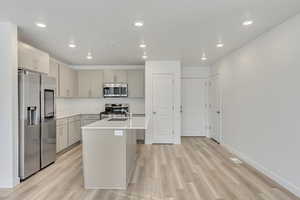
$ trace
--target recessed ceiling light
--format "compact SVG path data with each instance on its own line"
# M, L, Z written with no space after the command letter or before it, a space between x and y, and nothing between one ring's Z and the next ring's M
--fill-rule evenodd
M147 46L147 45L143 43L139 45L141 49L142 48L146 48Z
M147 59L149 57L147 55L143 55L142 57L143 59Z
M45 23L39 22L37 22L35 23L37 27L44 28L48 27L47 26Z
M243 22L243 26L249 26L253 24L253 21L251 20L247 20Z
M206 53L203 53L201 59L202 61L206 61L207 59L206 55L204 54Z
M136 21L135 23L134 21L134 26L138 27L142 27L144 24L144 22L142 21Z
M218 48L222 48L224 45L224 44L220 42L216 45Z
M89 52L86 58L90 60L93 59L93 58L90 52Z
M72 43L70 43L69 46L71 48L76 48L77 47L76 44Z

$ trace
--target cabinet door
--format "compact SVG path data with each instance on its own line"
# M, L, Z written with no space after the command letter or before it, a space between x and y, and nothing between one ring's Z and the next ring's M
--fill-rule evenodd
M95 70L91 71L92 75L91 73L91 90L90 88L91 92L91 97L96 97L94 98L102 97L103 95L103 71L93 71Z
M18 44L18 62L19 68L23 68L39 72L47 74L49 73L49 56L48 54L33 47L24 43L20 42Z
M78 73L77 71L70 68L69 67L70 73L69 71L70 75L69 83L70 87L70 96L73 97L78 97Z
M60 64L59 69L59 80L60 96L63 97L68 97L70 96L69 79L70 79L69 72L68 68L64 64Z
M114 79L115 79L114 76L115 78L114 71L112 70L104 70L104 78L103 79L105 83L111 83L115 82Z
M82 70L78 72L78 84L79 96L87 98L92 97L96 98L97 97L102 97L103 83L103 71L99 70Z
M76 143L76 142L80 141L80 129L81 123L78 119L77 121L73 121L69 122L69 146Z
M79 120L75 122L76 130L76 139L77 143L79 141L81 141L81 121Z
M75 143L76 143L76 125L74 120L73 122L69 122L69 134L68 132L69 140L69 145L71 145Z
M61 142L61 132L62 132L59 126L57 126L56 129L56 152L59 153L57 152L61 151L62 148L61 145L62 147Z
M68 147L68 128L67 124L65 124L63 125L57 126L57 152L58 152Z
M116 83L127 82L127 71L125 70L104 70L104 82L109 83Z
M144 80L144 70L128 70L127 74L128 76L128 96L134 98L139 98L144 97L144 89L145 85Z
M90 75L91 75L90 71L86 70L82 70L78 72L78 93L79 97L88 98L86 97L91 97L91 79Z
M127 71L125 70L115 70L114 73L114 82L120 83L124 82L125 84L127 81Z
M34 68L38 70L38 72L44 73L47 74L49 73L49 54L46 53L37 49L34 49L33 54L33 64Z
M23 68L35 71L38 70L34 68L33 64L32 60L33 62L32 56L33 58L33 48L30 46L21 42L19 42L18 45L18 66L19 68Z
M64 64L60 64L59 69L59 76L60 96L63 97L77 97L78 95L78 76L77 71L72 69L66 65Z
M59 96L59 63L52 59L50 59L50 63L49 74L47 74L51 77L55 78L56 80L57 96Z

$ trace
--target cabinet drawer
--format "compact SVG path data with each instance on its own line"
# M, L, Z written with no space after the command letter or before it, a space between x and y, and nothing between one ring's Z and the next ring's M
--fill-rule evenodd
M63 126L67 124L68 123L68 119L66 118L62 118L64 119L58 119L56 122L57 126Z

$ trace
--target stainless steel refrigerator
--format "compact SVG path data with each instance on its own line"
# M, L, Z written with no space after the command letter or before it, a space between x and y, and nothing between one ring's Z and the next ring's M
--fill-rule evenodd
M55 107L56 79L38 73L25 70L19 70L18 78L19 90L19 175L21 180L25 179L52 163L55 162L56 156L56 130Z

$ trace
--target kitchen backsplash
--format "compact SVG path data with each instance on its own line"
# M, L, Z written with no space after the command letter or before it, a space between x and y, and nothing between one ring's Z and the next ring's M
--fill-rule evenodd
M72 113L91 114L97 114L104 110L104 105L107 103L128 103L130 106L130 112L134 113L135 114L144 114L145 112L145 99L143 98L127 98L121 99L123 98L113 99L98 98L92 99L79 99L57 98L56 105L57 115L64 114Z

